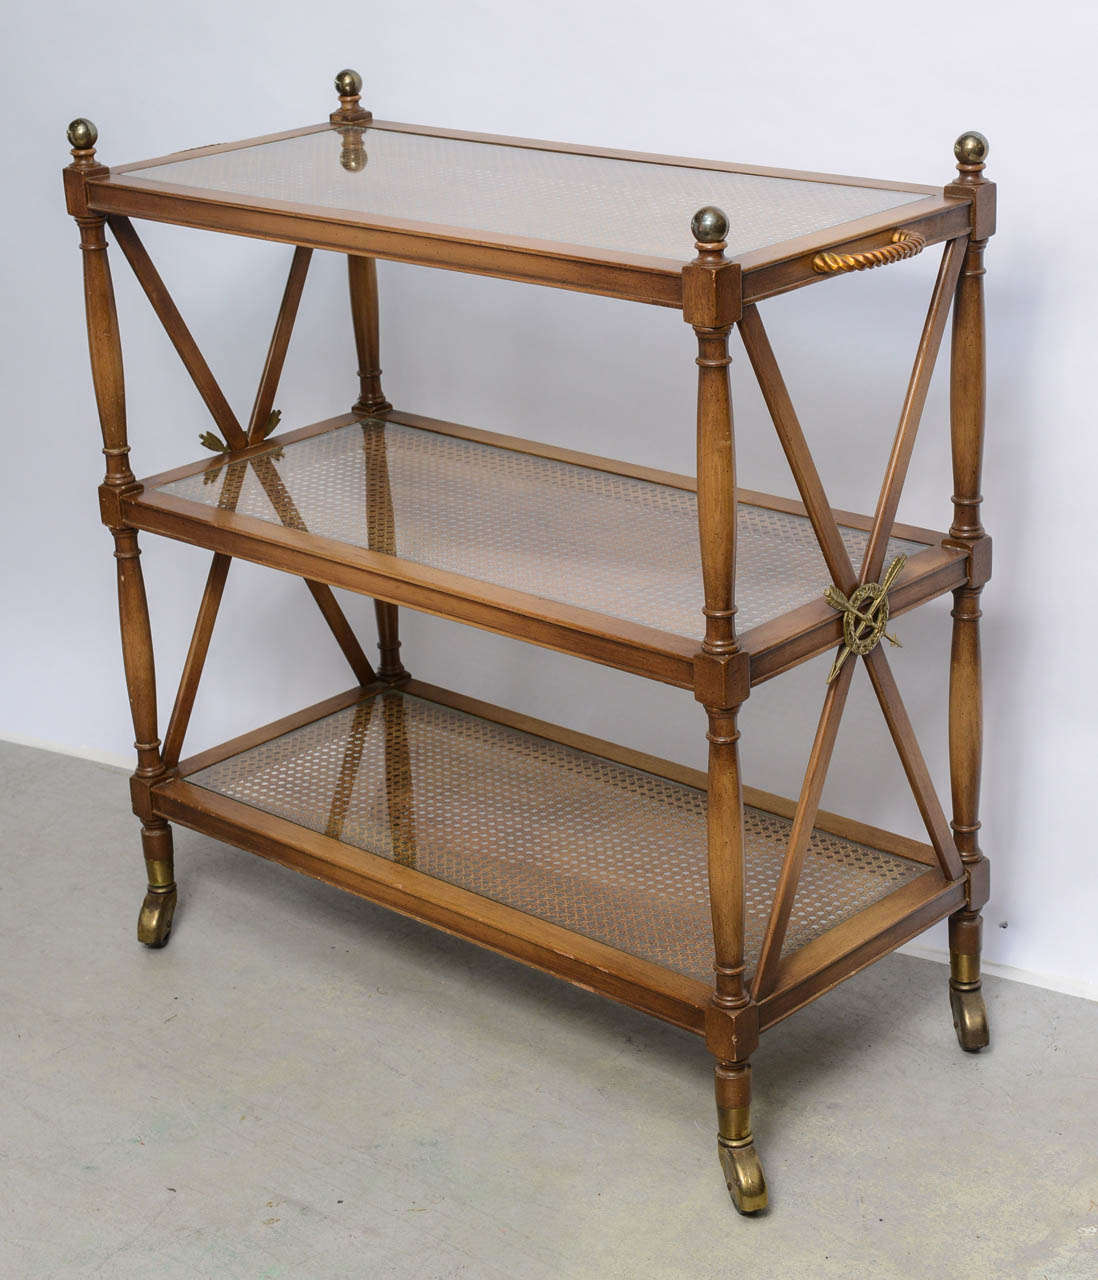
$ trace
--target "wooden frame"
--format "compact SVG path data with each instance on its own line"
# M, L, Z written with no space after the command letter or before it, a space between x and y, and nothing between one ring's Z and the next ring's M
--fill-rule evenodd
M163 164L331 130L327 123L239 142L201 148L114 168L88 181L88 206L107 215L122 215L250 236L374 258L408 262L682 308L681 261L591 250L574 245L483 233L380 217L368 221L327 208L217 192L149 179L145 170ZM931 246L967 231L970 222L966 202L932 187L595 148L378 121L365 127L580 155L865 187L879 187L926 195L925 199L811 235L743 255L744 302L755 302L820 280L811 263L820 251L854 252L882 244L896 229L918 234Z
M85 120L69 126L74 161L65 171L67 204L80 227L91 359L106 462L100 509L115 542L123 651L139 761L131 786L149 875L138 935L150 947L168 941L176 897L170 822L177 821L488 946L704 1035L715 1059L719 1156L735 1205L746 1214L765 1207L766 1191L750 1123L750 1059L760 1032L940 919L950 919L950 998L961 1047L979 1050L989 1039L979 980L980 910L989 896L987 862L977 843L981 740L979 598L990 572L990 542L979 520L984 388L983 252L994 227L994 186L983 178L986 141L972 133L957 141L958 178L941 190L373 122L360 104L357 74L337 77L341 105L328 124L169 158L185 158L329 130L339 133L345 167L364 165L363 138L369 128L662 165L891 189L922 197L887 211L734 257L726 254L727 217L707 207L694 218L695 258L673 261L183 187L148 176L155 161L108 170L95 159L95 129ZM429 875L410 857L377 853L345 833L375 703L383 707L385 804L400 846L415 845L414 757L402 708L413 697L516 734L694 790L704 808L714 965L713 983ZM681 635L423 564L397 554L388 461L367 461L362 546L309 531L277 463L293 445L359 422L364 443L379 422L696 494L702 590L699 635ZM379 256L680 308L698 339L697 480L399 412L382 393L375 263ZM936 242L945 246L876 508L871 518L831 509L756 303L838 271L893 262ZM689 689L707 712L709 759L705 775L409 679L400 659L397 608L403 604ZM358 682L350 691L184 761L179 758L233 557L302 576ZM294 251L265 366L246 426L230 408L131 223L131 216L290 242ZM130 466L119 336L104 231L108 223L220 431L203 439L219 455L138 482ZM311 256L316 247L346 253L360 392L350 414L275 434L277 389ZM923 819L930 843L912 841L819 811L822 786L858 657L863 660ZM799 797L788 801L746 788L741 779L739 709L753 687L840 642ZM887 619L948 591L955 593L949 713L953 821L947 822L880 642ZM193 780L202 771L278 744L354 708L335 787L320 825L290 821ZM810 524L832 583L820 582L821 597L739 633L736 627L736 503L804 518ZM139 530L169 536L214 553L164 742L159 742L152 643L137 541ZM951 381L954 519L946 534L896 524L896 514L929 383L952 306ZM899 883L791 950L786 944L811 843L819 837L848 842L906 867ZM740 489L735 472L729 337L737 325L802 500L796 503ZM748 954L747 809L788 825L787 843L757 954ZM375 598L381 660L375 673L334 597L335 585ZM247 471L257 476L281 523L238 511ZM215 500L200 504L163 487L198 475L218 485ZM890 536L926 547L881 579ZM867 534L862 565L855 568L839 530L844 524Z
M270 858L465 937L479 920L493 929L491 938L477 941L702 1035L710 987L660 967L421 874L413 874L385 858L350 850L327 837L270 815L259 818L254 810L187 781L194 773L357 703L364 691L359 686L186 760L154 790L154 801L158 814ZM829 813L818 814L818 828L857 840L927 866L925 875L848 920L785 963L774 993L760 1007L761 1027L769 1026L848 976L851 956L865 963L900 944L893 939L910 928L910 936L955 910L964 900L963 883L944 886L930 866L934 859L930 847ZM403 685L408 692L559 743L705 790L706 774L411 679ZM789 805L780 798L754 788L743 789L746 803L789 817ZM911 918L915 911L926 923L914 927Z
M165 484L209 471L218 464L203 460L147 478L124 502L126 522L140 530L152 532L327 583L529 641L686 688L694 688L693 666L698 637L669 633L415 563L197 502L160 491ZM751 683L758 683L833 646L840 637L842 623L821 597L744 634L741 643L751 659ZM691 492L697 490L694 479L397 411L385 411L385 420L521 453L637 478ZM965 582L965 554L942 533L894 523L893 536L927 544L927 549L911 560L893 591L893 611L896 615ZM356 414L347 414L279 435L233 455L239 459L259 456L272 446L284 447L357 421ZM739 501L770 510L804 516L803 503L740 489ZM852 512L834 511L836 522L869 532L873 520Z

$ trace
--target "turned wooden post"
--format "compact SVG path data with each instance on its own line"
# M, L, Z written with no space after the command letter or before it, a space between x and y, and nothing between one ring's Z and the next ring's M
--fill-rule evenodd
M980 521L981 485L986 397L983 259L988 238L994 229L994 186L982 177L989 146L981 134L969 133L958 139L955 149L960 176L946 193L969 196L973 202L973 226L955 296L952 339L950 395L954 514L948 541L969 551L968 581L954 592L949 702L949 738L953 816L951 825L968 880L967 906L949 919L951 966L950 993L957 1035L964 1050L976 1051L990 1042L986 1014L980 988L981 910L989 895L988 864L978 843L983 724L980 634L981 592L990 575L990 541Z
M382 392L380 359L378 294L376 264L373 258L354 255L347 255L351 306L357 356L360 394L351 411L370 415L384 412L392 408Z
M347 254L350 300L358 365L359 395L351 412L372 416L383 414L393 407L382 392L381 379L378 294L376 263L372 257ZM362 80L358 73L348 69L337 74L335 82L341 105L329 118L344 136L343 166L356 169L366 166L365 150L361 150L361 130L372 118L372 114L360 106ZM375 601L380 661L377 674L383 679L392 682L407 676L399 655L400 644L397 606L383 601ZM392 514L387 468L382 466L380 474L367 476L369 543L371 548L393 554L394 549L386 545L384 535L375 541L376 513L391 530ZM353 129L362 163L347 164L347 136Z
M683 271L683 312L698 341L697 456L698 510L704 601L705 634L695 665L695 695L707 710L709 743L707 824L708 872L715 955L715 983L707 1018L707 1042L715 1057L719 1152L732 1198L741 1212L754 1212L766 1204L766 1191L750 1128L750 1073L747 1060L758 1041L757 1011L748 994L744 974L744 823L737 712L749 689L748 661L739 649L734 626L736 503L729 345L730 329L740 315L740 267L724 258L728 221L723 211L711 206L699 210L692 222L698 256Z
M392 408L382 392L380 378L378 302L376 267L374 259L348 255L348 264L351 306L359 368L360 396L351 411L374 416L385 413ZM386 554L395 554L392 503L384 439L382 435L378 449L366 448L367 520L368 546ZM377 675L391 683L407 675L401 661L397 605L375 599L380 660Z
M699 255L684 271L684 316L694 328L698 343L697 446L697 495L704 601L705 634L696 663L703 674L698 696L707 711L709 751L709 866L716 958L715 1000L729 1009L748 1002L743 976L742 790L739 774L737 712L746 690L728 683L728 674L741 668L734 624L735 526L736 498L728 340L736 316L734 282L723 254L728 221L722 211L706 207L697 214L692 225Z
M382 393L379 346L378 294L375 260L371 257L347 254L351 309L357 355L360 394L351 411L366 414L380 413L393 408ZM355 70L345 69L335 76L335 87L340 96L340 108L329 116L334 127L353 126L360 139L362 130L372 120L372 113L360 106L362 78Z
M138 937L149 946L162 946L168 939L176 901L171 830L167 823L153 812L149 788L164 773L157 728L155 676L151 633L136 530L124 524L121 499L137 487L129 462L122 353L104 226L105 218L88 207L86 179L108 171L94 160L97 132L91 122L80 118L71 123L67 132L74 160L64 172L68 207L80 229L90 361L106 462L104 481L100 488L101 512L114 540L123 662L135 737L137 767L130 783L134 809L142 822L142 841L148 876L148 889L139 918Z

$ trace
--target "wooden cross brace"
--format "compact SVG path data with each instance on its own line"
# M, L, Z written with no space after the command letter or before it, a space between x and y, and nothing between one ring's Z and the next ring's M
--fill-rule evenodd
M929 386L967 248L967 237L950 241L944 249L883 481L860 572L855 572L756 307L746 306L739 324L744 343L837 594L846 601L880 577ZM856 663L838 658L830 676L754 978L753 995L757 1001L774 989L791 912L821 799L821 795ZM945 879L953 882L964 874L961 859L885 654L877 644L862 656Z
M277 423L274 403L313 250L303 247L295 248L262 374L246 430L231 408L128 217L111 215L107 222L224 440L211 435L202 436L202 442L230 457L262 442ZM231 556L214 553L164 740L162 755L165 768L174 768L178 763L225 587ZM234 511L247 469L255 474L277 514L287 527L306 527L269 454L258 452L239 460L246 465L219 462L211 469L211 476L225 469L219 507ZM361 686L373 683L377 678L330 586L306 579L306 585Z

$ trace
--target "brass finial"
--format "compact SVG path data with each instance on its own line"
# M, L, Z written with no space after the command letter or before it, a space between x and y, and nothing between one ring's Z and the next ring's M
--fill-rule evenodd
M704 206L696 212L691 223L691 229L698 249L718 252L724 249L729 228L728 216L717 206Z
M96 127L89 119L77 118L68 125L67 138L70 144L73 161L69 168L85 171L100 168L95 159L95 146L98 136Z
M359 73L352 69L344 69L335 76L335 88L340 97L358 97L361 92L363 82Z
M957 163L957 177L943 188L946 198L960 198L970 202L971 230L972 239L970 248L983 245L995 230L996 187L984 175L985 164L990 151L988 140L979 132L969 130L956 139L954 150Z
M67 130L67 138L74 152L93 150L98 138L97 129L93 122L85 118L78 118L69 123Z
M975 131L967 131L956 140L954 151L960 173L978 173L983 170L989 151L989 143L985 136Z
M336 73L334 84L340 99L340 110L331 113L330 119L334 123L350 123L367 121L372 118L371 113L360 106L359 101L363 83L361 75L357 71L348 68Z

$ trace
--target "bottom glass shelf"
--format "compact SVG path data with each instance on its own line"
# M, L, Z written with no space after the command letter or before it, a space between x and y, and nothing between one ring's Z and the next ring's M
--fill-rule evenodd
M705 792L696 786L547 737L550 727L476 704L480 714L469 713L469 701L415 684L410 689L373 692L263 741L253 741L212 764L198 758L184 782L207 792L366 852L702 983L711 982L713 955L707 886ZM787 955L920 878L931 869L923 862L818 829L813 834L787 936ZM757 957L792 824L787 817L748 805L746 868L746 948L749 970Z

